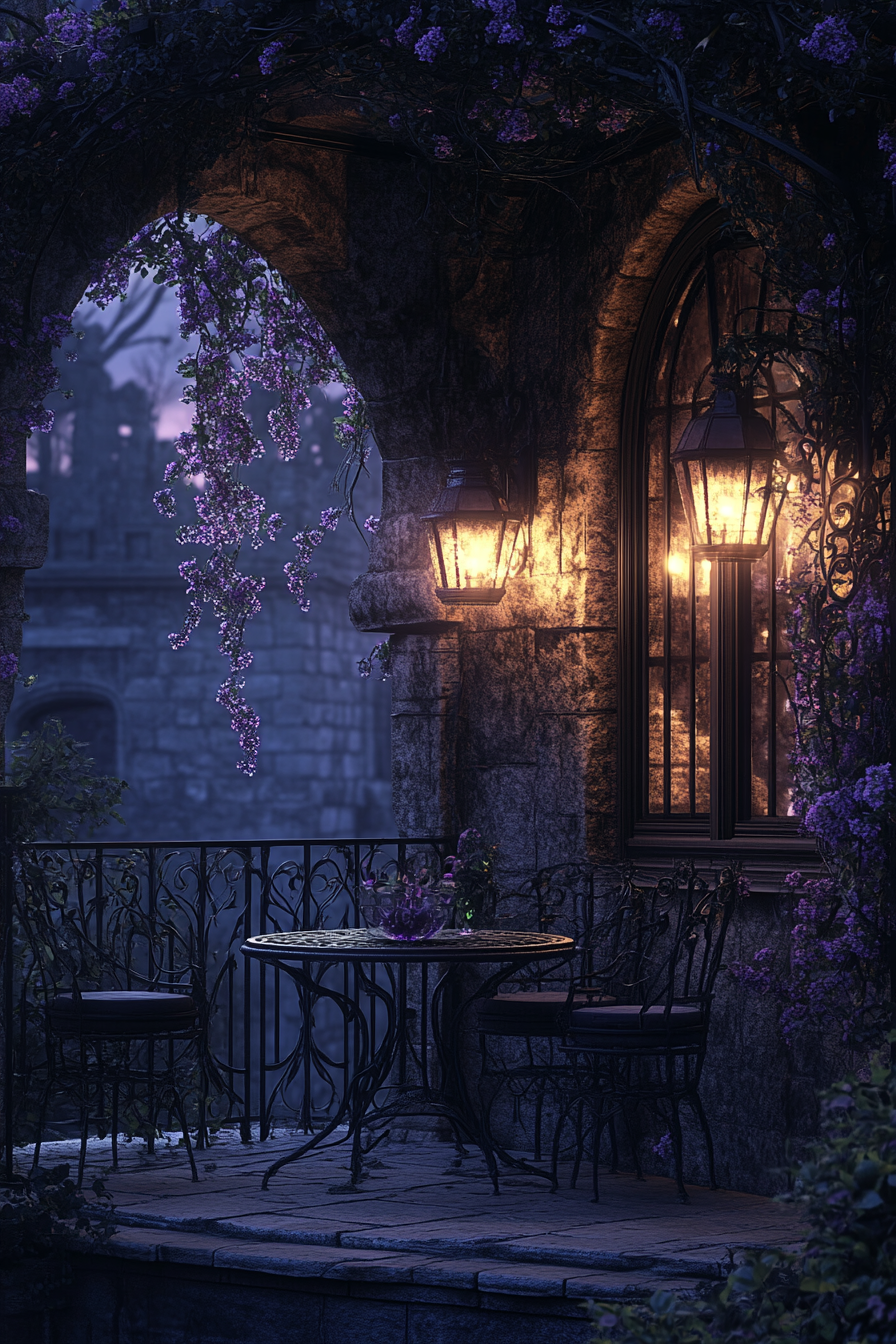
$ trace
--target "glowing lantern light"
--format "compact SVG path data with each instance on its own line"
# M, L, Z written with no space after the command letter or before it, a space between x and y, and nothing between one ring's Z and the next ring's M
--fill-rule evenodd
M672 456L695 556L705 560L756 561L766 553L787 489L788 470L777 451L769 423L751 407L739 407L735 391L719 377L713 406L688 423Z
M438 596L444 604L491 605L501 602L520 538L522 518L512 511L491 482L487 469L483 464L460 462L452 464L448 481L423 520L430 524L430 542Z

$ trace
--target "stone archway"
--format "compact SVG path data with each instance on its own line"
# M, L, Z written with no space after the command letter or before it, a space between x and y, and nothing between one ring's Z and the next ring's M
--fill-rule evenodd
M683 183L678 150L663 149L619 169L580 177L559 193L544 187L482 200L479 242L459 236L450 211L450 177L432 195L429 172L412 161L389 162L276 140L256 151L241 143L186 185L125 175L106 203L93 194L75 201L39 259L33 306L41 314L72 308L89 280L84 236L119 246L144 222L182 203L230 226L294 284L340 351L368 403L384 467L384 518L365 573L352 589L351 614L359 629L393 631L396 651L393 697L395 810L404 833L447 832L471 822L502 836L511 868L528 868L557 854L608 856L616 842L614 797L616 572L615 497L618 411L627 346L650 273L651 236L657 250L695 200ZM513 582L503 605L490 611L450 613L437 601L420 514L428 507L449 457L498 452L529 457L536 466L529 570ZM17 651L22 568L41 564L37 530L30 553L9 553L4 581L9 591L0 626L4 649ZM24 500L24 439L18 459L2 470L2 483Z

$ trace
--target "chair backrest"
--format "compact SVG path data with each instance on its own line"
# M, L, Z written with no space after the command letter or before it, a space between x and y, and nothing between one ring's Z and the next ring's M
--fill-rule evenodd
M658 943L669 928L669 914L663 886L639 881L633 864L626 862L617 869L618 883L606 895L586 937L577 987L610 996L622 1002L638 1002L654 978Z
M671 878L657 883L658 895L668 914L668 933L657 945L658 956L651 975L644 980L642 996L629 1001L640 1003L644 1009L662 1007L668 1016L674 1004L688 1003L701 1007L707 1017L718 973L721 968L726 936L740 887L738 867L728 867L720 871L714 887L699 875L693 862L678 864Z
M661 1005L670 1016L673 1004L688 1003L701 1006L706 1018L721 962L730 918L739 889L737 868L722 869L714 888L699 875L693 862L679 864L671 876L651 884L638 880L633 865L625 864L619 868L619 882L599 919L594 919L583 954L580 972L569 989L567 1012L573 1009L576 992L589 989L595 996L610 996L618 1003L640 1006L644 1012Z
M538 932L560 934L574 938L577 950L572 974L578 976L591 946L595 925L604 919L603 898L599 892L597 879L601 871L588 863L563 863L542 868L514 894L528 914L524 915L527 927L532 928L532 914ZM538 989L549 988L567 989L571 972L567 961L562 967L536 966L523 972L517 979L519 984Z

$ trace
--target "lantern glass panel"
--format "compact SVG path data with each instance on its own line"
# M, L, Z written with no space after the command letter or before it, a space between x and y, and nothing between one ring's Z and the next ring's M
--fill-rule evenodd
M705 462L708 525L707 530L707 542L711 545L724 545L737 544L744 541L744 517L747 506L748 459L744 456L732 459L711 459Z
M503 515L476 519L458 516L434 520L431 538L434 569L441 581L440 586L447 589L502 589L508 576L520 527L520 520Z

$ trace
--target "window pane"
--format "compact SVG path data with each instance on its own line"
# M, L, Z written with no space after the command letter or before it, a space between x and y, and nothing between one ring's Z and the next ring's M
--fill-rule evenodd
M708 814L710 810L710 664L706 661L698 664L695 670L695 811L698 814Z
M753 663L751 683L751 794L753 815L767 815L769 795L768 779L769 715L769 665L767 661Z
M663 668L654 666L649 668L649 721L648 743L649 756L648 777L648 805L650 814L663 812L665 746L664 717Z
M795 722L791 706L789 682L792 676L793 666L791 660L778 658L778 674L775 679L776 703L775 737L777 758L776 763L776 815L788 816L793 814L792 787L792 775L788 758L793 750L795 735Z
M691 763L692 759L691 736L692 705L691 682L691 667L689 661L672 664L671 672L670 744L669 748L671 771L670 810L674 813L691 813Z

